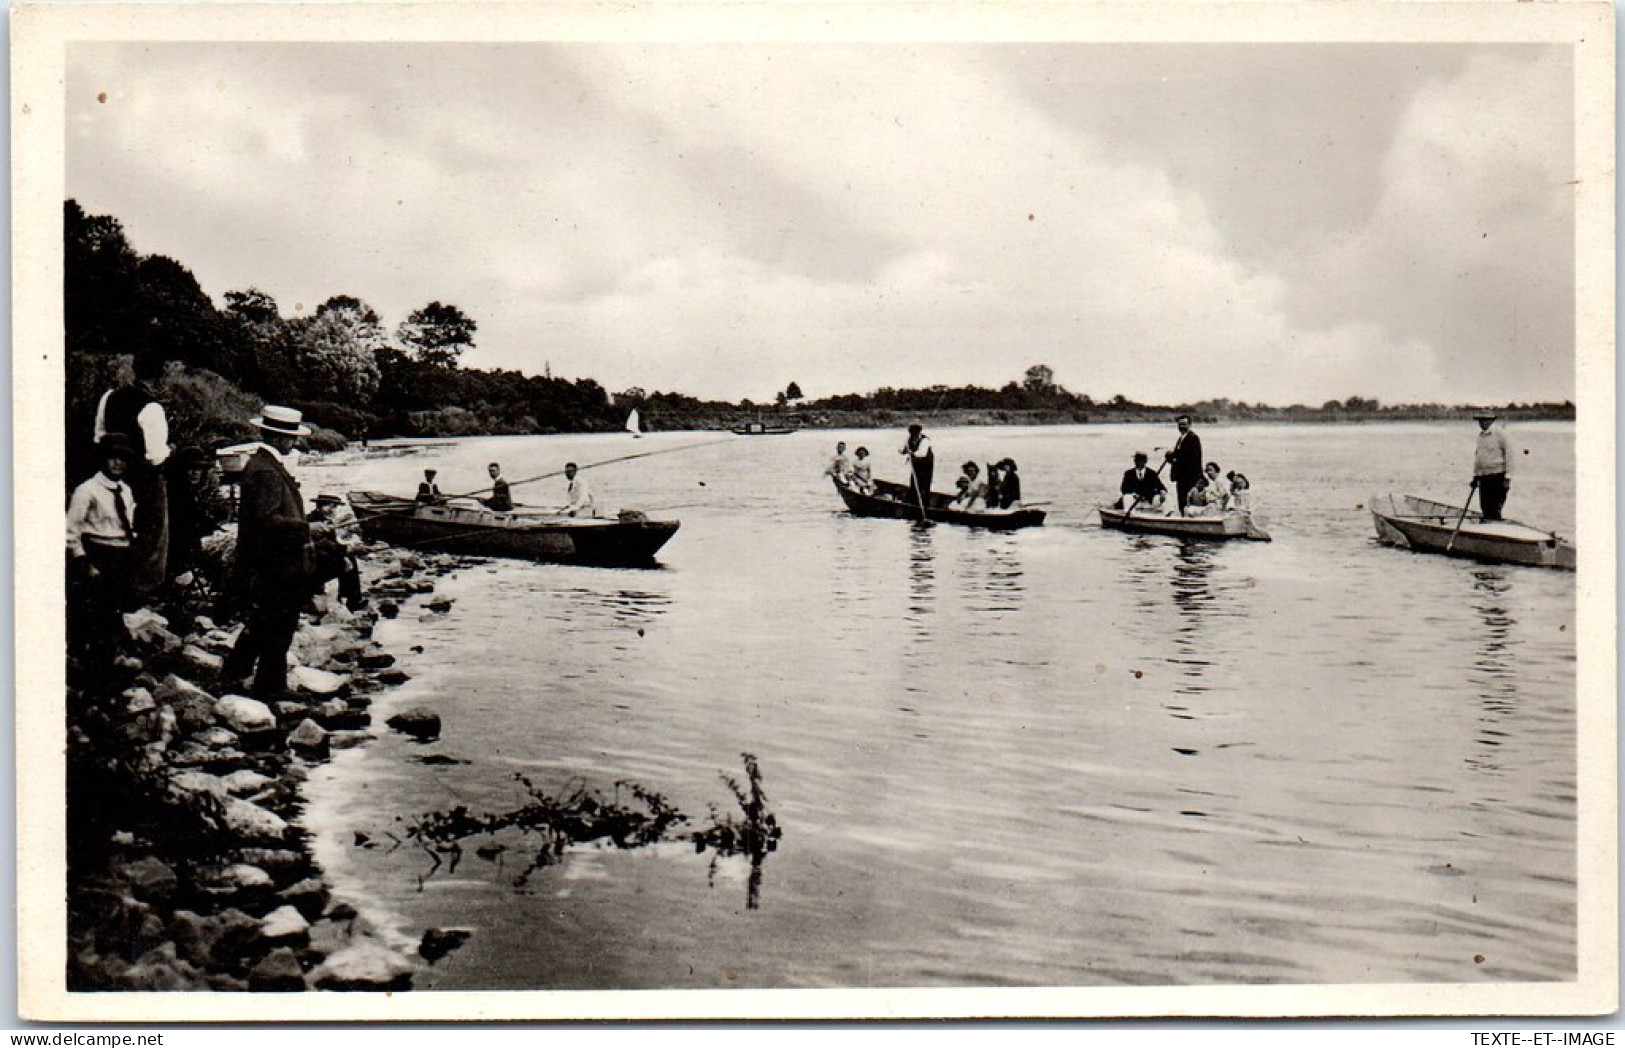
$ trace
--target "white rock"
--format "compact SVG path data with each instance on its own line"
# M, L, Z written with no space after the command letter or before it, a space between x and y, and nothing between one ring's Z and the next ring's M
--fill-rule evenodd
M358 989L372 988L381 989L393 987L410 976L414 969L413 964L402 956L370 939L356 939L330 956L310 974L310 982L319 987Z
M219 727L213 727L195 733L191 736L194 740L205 746L216 749L230 747L236 745L238 741L237 734L225 728Z
M134 714L145 712L156 708L156 702L150 691L143 687L133 687L124 691L121 696L127 700L127 712Z
M261 928L262 935L269 940L283 939L308 934L310 927L309 923L292 905L283 905L265 916Z
M301 749L318 749L327 743L328 733L311 719L305 718L288 737L289 746Z
M220 884L240 889L262 889L275 885L271 875L259 867L249 864L237 863L226 867L220 874Z
M265 703L253 699L235 695L228 695L220 699L215 706L215 714L231 729L240 733L270 730L276 727L276 717Z
M227 794L242 795L256 791L274 781L271 777L249 769L241 769L219 778Z
M349 680L344 676L310 666L298 665L292 671L293 680L303 690L319 695L331 695L342 689Z
M184 645L180 657L191 667L214 673L220 672L224 665L224 657L218 654L212 654L193 644Z
M224 804L223 817L226 826L235 834L248 840L266 842L282 842L289 828L285 820L275 814L253 803L228 796Z
M124 615L123 619L126 631L131 638L136 641L167 653L178 651L182 646L182 640L168 629L166 619L150 609L142 608Z
M170 781L176 787L190 793L203 793L223 799L227 796L227 788L219 777L208 773L196 770L185 770L171 774Z

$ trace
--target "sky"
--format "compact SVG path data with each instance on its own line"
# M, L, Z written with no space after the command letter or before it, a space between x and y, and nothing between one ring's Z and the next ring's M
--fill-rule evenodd
M66 193L91 213L117 216L136 251L178 259L220 305L226 291L259 287L292 316L340 293L364 299L392 327L430 300L455 304L479 324L466 366L595 378L606 386L765 402L794 380L808 397L940 384L1000 387L1041 362L1072 392L1169 404L1220 398L1285 405L1361 396L1389 403L1555 401L1574 398L1574 68L1568 47L1525 44L466 44L72 43L67 58Z

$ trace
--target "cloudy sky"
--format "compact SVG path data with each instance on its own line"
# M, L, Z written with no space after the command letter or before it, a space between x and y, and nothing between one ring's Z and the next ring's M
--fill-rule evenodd
M454 303L478 321L477 347L464 362L715 397L767 399L794 379L809 396L938 383L999 386L1042 361L1073 391L1164 403L1219 397L1284 404L1360 395L1390 401L1502 402L1574 397L1574 68L1568 47L1386 44L618 45L74 43L67 54L67 194L93 213L118 216L137 251L179 259L220 304L226 291L258 286L290 315L340 293L368 301L391 326L431 299Z

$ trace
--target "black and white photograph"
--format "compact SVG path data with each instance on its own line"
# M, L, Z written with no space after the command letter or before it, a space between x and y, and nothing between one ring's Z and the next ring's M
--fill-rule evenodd
M20 1013L57 1021L1600 1015L1618 1008L1615 698L1614 18L1613 4L961 4L21 5L12 8Z

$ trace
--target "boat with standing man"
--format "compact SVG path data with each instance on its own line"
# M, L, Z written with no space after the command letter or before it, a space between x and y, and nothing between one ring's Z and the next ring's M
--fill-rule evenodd
M1555 533L1507 519L1484 520L1481 514L1468 512L1465 508L1413 496L1385 494L1372 497L1369 502L1379 540L1385 544L1422 552L1432 552L1489 562L1545 567L1572 571L1577 570L1577 548Z

